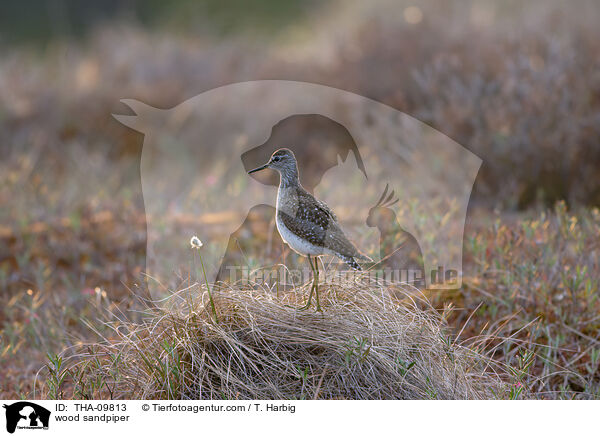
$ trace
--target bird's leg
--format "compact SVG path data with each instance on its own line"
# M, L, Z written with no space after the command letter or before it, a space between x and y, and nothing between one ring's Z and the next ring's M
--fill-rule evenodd
M318 312L322 312L322 310L320 306L319 297L318 286L319 276L318 257L315 257L315 266L314 275L315 273L314 285L316 293L316 311Z
M313 284L312 284L308 300L306 304L298 309L299 310L305 310L309 308L311 304L313 292L314 292L316 286L315 277L315 272L313 268L311 256L309 254L308 256L309 264L311 267L312 272L313 270Z

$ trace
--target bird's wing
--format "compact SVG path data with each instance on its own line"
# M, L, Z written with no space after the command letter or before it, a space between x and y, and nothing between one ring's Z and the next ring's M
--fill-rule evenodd
M324 246L324 244L327 232L324 227L311 220L305 219L298 215L294 216L280 210L278 212L278 217L291 232L314 245L320 247Z
M299 203L305 208L314 210L316 208L316 213L324 215L323 218L327 218L327 221L332 220L337 223L337 217L333 211L329 208L327 204L317 199L307 192L302 189L298 193L298 197Z
M339 220L338 219L334 212L327 206L327 204L317 199L315 199L321 208L330 216L333 221L337 222Z
M347 237L341 228L335 223L330 227L325 238L325 246L331 250L346 256L362 258L364 257Z
M335 215L324 202L318 200L304 190L298 192L298 200L299 206L294 217L286 217L290 225L299 228L307 229L310 234L310 239L314 238L318 245L323 245L327 248L351 257L362 257L362 255L348 239L338 223Z

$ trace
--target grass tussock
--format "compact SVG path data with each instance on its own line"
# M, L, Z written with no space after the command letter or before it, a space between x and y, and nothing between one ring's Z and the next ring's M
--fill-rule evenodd
M437 312L408 296L401 302L379 286L344 283L327 286L322 296L325 312L298 311L285 305L300 303L308 291L304 286L280 298L267 289L252 290L230 287L218 291L215 296L218 324L203 302L186 303L186 313L163 308L154 308L150 317L139 323L114 323L114 337L88 348L67 371L72 377L74 396L86 398L189 399L482 399L502 396L505 389L497 374L490 370L490 360L452 341L446 332L444 320Z

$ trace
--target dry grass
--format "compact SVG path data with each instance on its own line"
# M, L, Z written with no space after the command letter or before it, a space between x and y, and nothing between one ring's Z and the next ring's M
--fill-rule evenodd
M76 362L63 370L65 385L74 382L73 396L82 398L199 399L483 399L509 395L509 390L492 370L490 359L452 341L442 317L432 308L408 296L400 302L381 286L344 282L327 286L323 296L325 312L300 311L286 307L286 303L299 304L306 294L306 286L279 297L267 289L223 288L216 293L218 323L214 322L211 315L201 303L187 302L178 314L171 309L155 308L145 322L138 323L113 322L115 337L101 341L76 358ZM61 396L62 387L53 393Z
M597 208L568 211L564 202L559 202L553 209L530 217L517 216L510 219L506 217L487 224L483 221L475 220L466 242L465 264L468 276L461 289L436 295L432 300L437 305L453 303L464 310L453 313L448 321L452 325L462 325L469 313L475 312L461 336L466 340L484 329L502 336L512 337L512 341L496 348L493 357L511 367L518 366L519 356L525 353L535 353L535 361L520 380L537 398L564 399L600 399L600 244L600 212Z

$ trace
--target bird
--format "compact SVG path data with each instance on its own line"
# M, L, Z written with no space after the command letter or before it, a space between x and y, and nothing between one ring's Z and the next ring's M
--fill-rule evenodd
M341 227L336 216L326 203L317 199L303 188L299 180L299 172L296 157L290 149L282 148L274 152L267 163L247 172L250 174L270 168L278 172L280 177L276 206L276 226L283 241L294 251L303 256L307 256L313 275L313 281L307 303L298 309L304 310L310 308L313 292L316 293L316 311L321 312L318 289L319 270L318 263L318 257L325 254L337 256L355 270L363 270L356 260L369 261L368 257L361 253L347 237ZM314 256L314 268L311 260Z
M389 184L386 184L385 189L376 205L370 209L365 224L370 227L377 227L380 233L380 266L393 274L387 279L392 279L395 274L397 278L412 284L417 287L423 287L425 274L423 264L423 258L421 249L415 237L401 227L392 206L399 202L394 190L388 191Z

